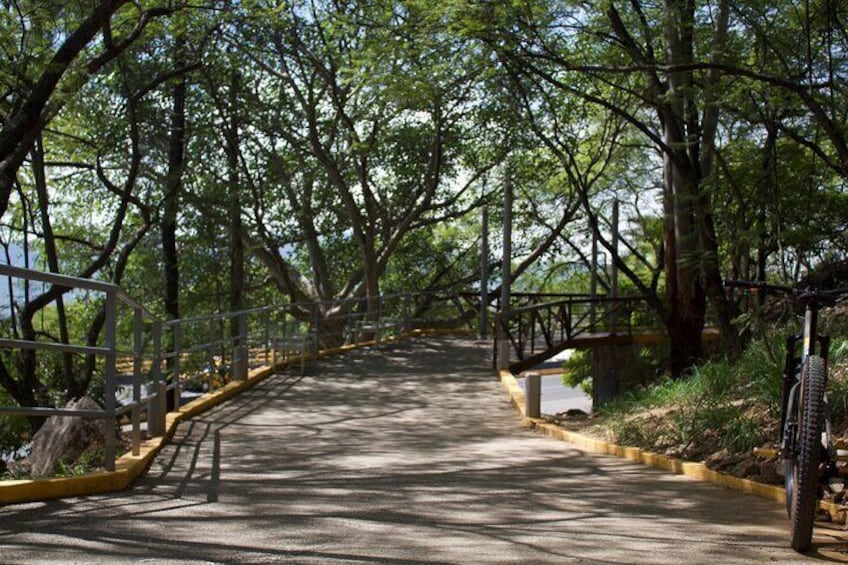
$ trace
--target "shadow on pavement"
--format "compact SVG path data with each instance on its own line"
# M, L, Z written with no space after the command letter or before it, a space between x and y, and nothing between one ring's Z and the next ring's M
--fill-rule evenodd
M818 555L808 558L788 550L785 514L780 505L653 470L610 457L594 455L523 429L488 364L489 343L430 338L380 346L321 361L316 376L275 375L232 401L180 425L176 436L132 492L3 508L0 539L9 562L49 561L106 562L149 560L158 563L555 563L578 562L609 563L795 563L806 560L837 560L846 548L839 537L817 536Z

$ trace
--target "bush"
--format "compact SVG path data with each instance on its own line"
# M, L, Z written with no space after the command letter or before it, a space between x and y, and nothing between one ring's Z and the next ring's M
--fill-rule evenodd
M782 386L781 365L775 361L784 357L771 355L766 343L754 343L735 364L725 359L711 360L695 367L685 377L675 380L666 378L623 395L600 410L607 418L606 428L614 441L661 452L671 448L693 457L703 457L723 447L735 452L746 452L774 437L774 426L764 420L776 421L779 417ZM843 399L848 406L848 384Z
M562 383L567 386L574 388L580 388L586 395L592 395L591 360L591 354L585 350L572 350L569 358L564 361L562 365Z
M28 420L22 416L0 415L0 455L5 456L10 456L16 452L28 442L29 438L30 428ZM12 406L16 404L4 389L0 389L0 405L7 406Z

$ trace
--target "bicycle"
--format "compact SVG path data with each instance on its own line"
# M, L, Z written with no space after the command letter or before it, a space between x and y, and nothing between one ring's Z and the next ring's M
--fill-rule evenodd
M837 467L837 455L833 440L826 392L827 378L827 361L830 339L828 335L818 334L818 312L848 297L848 289L822 291L813 289L799 289L760 282L727 280L725 287L746 289L750 294L786 294L806 309L801 335L787 335L781 411L780 455L784 463L784 485L786 493L786 504L791 526L791 547L800 553L809 549L819 499L831 488L831 478L842 478Z

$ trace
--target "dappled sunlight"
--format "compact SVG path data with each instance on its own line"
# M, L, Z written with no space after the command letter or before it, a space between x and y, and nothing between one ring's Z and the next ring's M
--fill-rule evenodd
M488 365L486 343L429 339L392 344L321 361L314 376L275 375L233 400L179 425L176 436L130 493L4 508L0 537L20 555L48 558L64 555L59 548L93 562L146 559L180 562L209 561L326 563L330 562L407 563L558 563L574 561L644 563L797 561L798 556L786 547L785 513L780 505L653 470L611 457L594 455L524 429Z

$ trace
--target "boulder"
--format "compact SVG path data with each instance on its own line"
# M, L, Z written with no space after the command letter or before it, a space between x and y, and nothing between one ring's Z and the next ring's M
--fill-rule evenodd
M104 441L103 420L64 416L51 416L33 437L32 446L28 461L33 477L49 476L55 473L57 464L62 461L72 465L88 447ZM77 400L70 401L65 407L70 409L101 410L97 402L90 397L85 396Z

